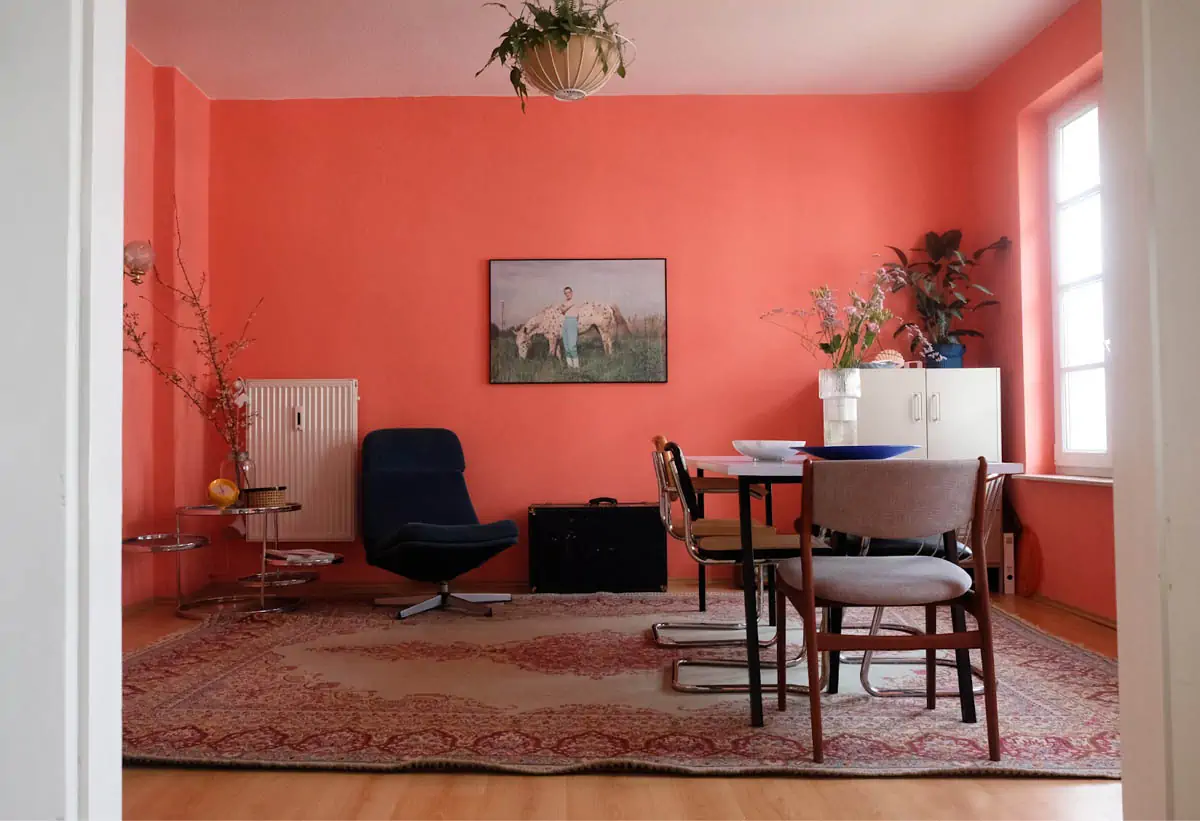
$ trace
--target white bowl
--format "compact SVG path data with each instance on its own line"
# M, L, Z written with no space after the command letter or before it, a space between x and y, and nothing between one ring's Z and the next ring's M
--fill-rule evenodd
M805 446L806 441L764 440L734 440L732 444L735 450L742 455L761 461L780 461L800 455L793 448Z

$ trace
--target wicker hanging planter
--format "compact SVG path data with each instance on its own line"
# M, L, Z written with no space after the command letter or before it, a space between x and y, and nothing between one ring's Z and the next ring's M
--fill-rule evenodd
M578 101L601 89L617 71L622 62L623 52L632 42L618 35L572 35L563 51L548 42L527 50L519 57L519 65L527 82L544 93L561 101ZM623 64L631 62L630 57L626 56Z
M575 101L584 99L602 88L614 74L623 77L634 56L633 42L619 33L616 24L607 19L607 9L618 0L525 0L515 12L499 1L485 5L498 6L508 13L511 23L478 75L496 61L509 69L509 79L524 109L529 86L562 101Z

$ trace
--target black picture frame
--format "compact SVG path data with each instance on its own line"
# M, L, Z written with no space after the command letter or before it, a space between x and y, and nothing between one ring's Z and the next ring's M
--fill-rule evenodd
M666 257L612 257L608 258L497 258L488 260L489 326L488 351L489 383L496 385L628 384L664 384L668 382L669 343L667 261ZM603 311L604 306L615 307L619 330L611 330L613 354L609 354L597 323L581 330L579 353L575 360L578 367L568 368L560 340L551 351L551 336L535 331L527 335L526 357L520 357L517 343L518 329L528 325L533 318L554 306L553 298L548 298L546 306L529 317L523 315L531 312L526 299L515 320L505 315L504 300L497 307L498 277L519 275L519 267L534 268L562 265L564 270L553 273L556 280L580 292L580 304L594 303ZM661 278L661 293L657 282L631 299L638 305L661 306L661 314L634 311L632 322L625 317L617 301L600 302L585 297L596 287L584 284L601 273L586 270L598 263L629 263L636 268L643 268L650 262L662 268L653 272L613 271L622 276L657 276ZM571 271L572 264L579 264L579 270ZM603 356L619 358L605 360Z

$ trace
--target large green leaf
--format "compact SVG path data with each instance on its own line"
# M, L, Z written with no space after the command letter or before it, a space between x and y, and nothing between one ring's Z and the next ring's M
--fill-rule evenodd
M958 251L962 238L962 234L961 230L955 229L951 229L940 236L940 244L942 251L942 256L947 256Z
M933 231L928 231L925 236L925 251L931 260L938 260L942 258L943 254L941 236Z
M905 268L909 268L909 260L907 255L899 247L888 245L887 247L894 252L899 260L901 265Z

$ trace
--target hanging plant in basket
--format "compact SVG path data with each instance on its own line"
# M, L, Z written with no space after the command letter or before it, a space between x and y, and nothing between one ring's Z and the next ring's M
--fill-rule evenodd
M617 0L541 0L521 3L516 14L503 3L491 2L484 6L496 6L508 13L512 21L486 63L476 76L498 61L510 69L510 80L524 110L530 85L546 94L563 101L581 100L603 87L614 74L623 78L633 55L633 42L619 33L617 25L607 20L607 11Z

